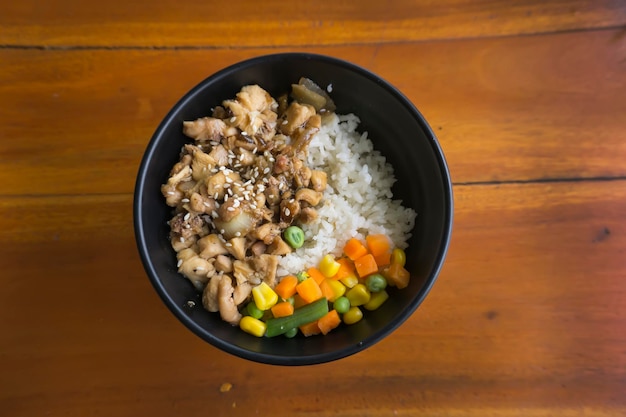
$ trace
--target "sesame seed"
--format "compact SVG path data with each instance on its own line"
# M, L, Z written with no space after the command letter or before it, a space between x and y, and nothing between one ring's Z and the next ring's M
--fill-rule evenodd
M173 195L176 193L172 191L168 191L167 194L169 195Z
M224 246L228 247L232 247L232 243L228 242L224 244L226 245Z
M218 208L220 207L219 201L218 203L216 200L215 205L215 207Z
M186 229L190 229L191 227L191 225L187 224L185 226Z
M233 192L231 188L229 188L228 187L227 192L230 196L233 196Z
M203 202L203 205L207 207L208 207L212 206L207 202L205 202L207 201Z
M235 211L235 207L231 206L229 207L227 207L227 211L228 211L230 212Z
M244 161L242 160L246 157L245 156L242 152L242 154L240 154L238 159L241 161Z
M188 213L184 216L183 220L184 218L184 222L185 221L189 220L190 216L190 213Z
M197 272L201 272L205 271L205 268L204 268L200 266L198 267L193 271L197 273Z
M183 238L182 235L179 239L180 242L183 243L185 242L184 236Z
M183 263L183 260L181 259L179 259L177 263L177 267L180 268L180 267Z
M264 174L266 174L270 172L271 171L269 167L266 167L263 171Z
M287 119L286 121L285 119L282 123L282 125L287 125L288 123Z
M240 232L236 232L235 235L236 237L240 237L241 235L241 233Z
M276 196L274 194L270 194L268 197L271 199L272 199Z
M232 185L230 183L226 183L223 185L224 188L228 188Z
M256 154L258 149L259 148L255 147L252 152L255 154Z
M290 212L289 208L285 208L284 212L285 216L289 216L291 212Z
M219 216L217 212L218 211L213 210L211 213L211 214L213 218L217 218Z
M257 209L257 205L255 203L251 203L250 206L251 208L255 210Z
M225 195L224 196L224 202L227 202L229 197L227 194Z
M326 89L328 93L331 93L333 90L332 84L329 84Z
M230 118L230 122L233 123L236 121L236 116L235 118L234 116Z
M223 234L225 233L225 229L220 229L220 234L224 235Z
M214 199L218 199L219 195L220 194L216 192L214 195Z
M183 203L187 203L191 201L187 198L184 198L180 201Z

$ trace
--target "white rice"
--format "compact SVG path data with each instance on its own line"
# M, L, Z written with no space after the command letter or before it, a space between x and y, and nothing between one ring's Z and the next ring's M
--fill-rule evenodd
M405 249L415 223L416 211L402 206L401 200L394 200L391 188L396 180L392 167L378 151L374 150L372 142L367 138L367 133L361 134L356 130L360 121L356 115L333 115L327 117L319 132L312 140L309 146L308 164L310 168L325 171L328 176L328 185L324 195L324 203L318 210L319 217L314 223L302 226L305 233L305 245L280 259L278 276L296 273L318 264L323 256L330 253L337 257L341 256L343 246L352 236L364 241L366 234L382 233L388 235L395 246Z

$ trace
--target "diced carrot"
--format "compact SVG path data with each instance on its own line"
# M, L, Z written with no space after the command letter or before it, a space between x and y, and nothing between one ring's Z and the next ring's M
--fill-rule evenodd
M297 292L293 297L294 297L294 308L296 309L308 304Z
M409 271L399 264L393 263L388 267L383 270L383 274L388 281L389 285L395 286L400 289L407 287L410 279L410 275Z
M318 268L315 267L311 267L306 271L309 276L314 279L317 284L319 284L326 278Z
M370 274L378 272L378 267L373 255L371 254L367 254L359 258L354 261L355 267L359 277L363 278Z
M343 257L336 260L340 265L339 271L331 279L339 280L355 273L354 263L349 258Z
M391 253L391 243L389 239L386 235L382 234L371 234L366 236L366 241L367 247L370 253L375 256L381 255L387 253Z
M294 306L290 303L286 301L284 302L280 302L274 305L271 309L272 314L274 318L289 316L293 314L294 312Z
M322 291L317 283L314 278L311 277L306 279L300 283L296 286L296 291L300 296L306 303L310 303L319 299L323 297Z
M335 328L338 327L341 322L341 320L337 311L333 309L326 314L317 321L317 325L321 332L325 335Z
M318 326L318 321L313 321L313 322L300 326L299 328L303 335L308 337L309 336L316 335L322 332Z
M288 298L293 296L296 292L296 287L298 283L298 279L293 275L289 275L282 278L280 282L279 282L273 290L284 300L288 299Z
M365 245L355 238L352 238L348 240L343 249L344 254L353 261L363 256L368 253L368 251Z
M388 252L377 255L373 255L379 268L383 266L389 265L391 262L391 252Z

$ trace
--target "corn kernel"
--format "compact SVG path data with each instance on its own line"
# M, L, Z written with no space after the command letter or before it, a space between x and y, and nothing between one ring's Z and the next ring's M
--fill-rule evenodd
M365 304L370 301L371 293L364 284L358 284L346 292L346 296L350 302L351 306L360 306Z
M278 299L278 295L274 292L272 288L264 282L263 282L252 289L252 294L256 305L259 309L264 311L269 309L277 303Z
M244 316L240 321L239 326L242 330L254 336L261 337L265 334L267 326L263 321L256 319L250 316Z
M389 297L388 293L384 290L374 293L372 293L369 301L362 306L367 310L375 310L379 308Z
M344 315L343 313L342 319L344 323L350 325L356 323L362 319L363 315L362 311L358 307L354 306L349 309Z
M350 274L345 277L340 279L340 283L341 282L348 288L352 288L359 283L358 277L354 274Z
M326 281L329 286L332 290L334 295L332 300L328 300L331 301L331 302L344 295L346 291L346 286L339 281L337 281L330 279L326 280Z
M341 264L335 260L333 256L327 253L321 260L319 264L318 268L326 278L330 278L334 276L340 270Z

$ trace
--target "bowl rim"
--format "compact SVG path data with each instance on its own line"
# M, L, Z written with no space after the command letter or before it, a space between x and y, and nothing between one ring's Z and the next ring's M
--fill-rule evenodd
M239 61L213 73L196 84L176 102L162 119L147 144L138 169L135 183L133 199L133 225L136 243L142 264L154 289L170 311L182 323L197 336L219 349L234 356L260 363L275 365L312 365L333 361L352 355L368 348L386 337L404 323L415 311L424 300L432 288L442 269L450 244L453 226L454 208L453 188L449 168L442 149L432 129L416 106L397 88L380 76L361 66L334 56L303 52L283 52L256 56ZM243 68L250 67L262 62L286 60L286 59L315 60L344 68L379 85L398 100L421 126L436 157L443 187L445 214L441 240L430 276L408 306L390 323L358 343L335 351L304 356L284 356L250 351L215 336L200 326L186 314L182 307L175 303L165 289L154 266L150 261L149 251L143 229L144 219L141 202L143 196L146 191L144 187L148 165L154 155L156 144L160 139L166 126L170 124L174 115L209 84L217 83L222 78Z

